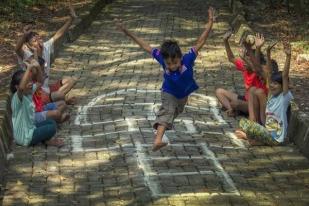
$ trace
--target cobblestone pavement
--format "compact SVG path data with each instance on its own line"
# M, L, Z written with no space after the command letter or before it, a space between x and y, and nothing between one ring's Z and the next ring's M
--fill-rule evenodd
M3 205L80 205L84 206L91 205L168 205L173 206L222 205L298 205L309 205L309 162L293 146L279 147L248 147L246 143L235 139L232 133L237 126L237 119L229 118L222 114L214 96L214 89L219 86L240 90L242 82L241 76L230 68L223 48L222 37L227 28L231 15L223 1L202 1L132 0L128 1L118 0L106 7L87 32L73 43L65 46L54 63L53 80L65 75L78 77L79 81L71 94L79 97L79 103L71 109L71 120L60 127L59 135L66 138L66 146L60 149L40 146L30 148L16 147L14 152L15 158L10 162ZM166 133L171 145L154 154L151 150L154 135L151 127L160 103L161 70L158 64L121 33L114 29L113 18L120 17L126 22L129 29L150 42L154 46L158 46L166 37L172 37L179 41L184 51L190 48L202 31L207 20L207 10L210 3L217 8L219 14L212 34L200 53L195 66L197 80L201 88L190 97L184 112L176 119L175 130Z

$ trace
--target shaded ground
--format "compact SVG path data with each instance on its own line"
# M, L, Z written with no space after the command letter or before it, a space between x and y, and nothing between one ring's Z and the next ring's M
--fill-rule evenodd
M1 87L7 86L7 80L10 75L12 67L16 65L17 60L14 52L14 48L18 38L22 33L23 27L29 24L33 25L34 29L44 37L48 37L59 28L60 28L65 21L64 17L69 14L67 7L67 1L54 1L51 3L42 3L27 7L21 10L11 10L11 8L3 9L9 6L3 4L5 3L0 2L0 69L0 83ZM93 0L85 0L81 1L77 0L72 0L72 6L76 9L77 13L82 11L85 6L89 5Z
M308 94L309 88L309 62L304 63L300 63L296 61L298 55L304 53L309 54L309 4L306 4L307 11L306 15L302 15L295 11L295 8L291 7L289 14L288 11L287 5L282 3L275 3L273 9L270 5L269 1L254 1L250 0L248 1L243 1L246 8L246 17L253 29L253 30L265 34L266 41L270 42L282 39L287 39L291 41L293 48L290 77L291 77L291 86L293 94L300 109L302 111L309 115L309 98ZM274 57L281 65L282 70L285 58L281 44L275 47Z
M230 89L242 90L242 76L231 67L227 60L222 41L223 34L228 30L228 21L232 16L228 9L227 2L197 0L193 1L143 0L119 0L114 2L104 9L88 30L74 42L66 45L59 53L51 72L51 79L55 80L64 75L74 76L79 79L71 94L79 98L78 104L71 108L71 121L61 125L58 135L65 138L65 146L60 149L40 146L27 148L18 146L14 150L15 158L10 161L3 205L39 205L50 206L61 205L148 206L152 205L187 206L222 205L231 206L274 205L307 206L309 202L309 161L292 145L284 147L258 147L248 148L246 143L235 139L231 132L237 127L237 119L226 117L220 110L214 95L215 88L219 86ZM160 89L162 81L162 71L156 62L122 34L114 28L113 18L120 17L124 19L129 29L150 42L153 47L157 46L166 38L172 37L179 41L183 51L188 51L202 31L207 20L206 13L210 3L218 8L219 14L213 31L195 62L195 75L200 88L195 94L191 96L183 114L176 119L175 129L166 133L171 142L170 146L158 152L151 152L153 140L152 122L160 104Z

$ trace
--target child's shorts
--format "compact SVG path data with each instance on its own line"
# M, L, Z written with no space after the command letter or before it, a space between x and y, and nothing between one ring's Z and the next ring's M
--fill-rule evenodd
M47 118L47 112L52 110L56 110L57 108L57 104L55 103L50 103L46 105L44 105L43 110L42 112L35 112L35 122L38 123L45 121Z
M53 84L52 84L48 87L50 87L50 92L53 92L58 91L63 84L62 85L62 80L58 80L58 81Z
M57 104L54 102L50 102L52 103L49 103L43 106L43 111L45 111L56 110L57 108Z
M42 122L46 120L47 118L47 112L49 111L43 111L41 112L35 112L35 123L37 124Z
M187 102L188 98L189 97L186 97L182 99L178 99L172 95L168 93L164 92L161 92L161 100L162 104L157 114L155 115L157 116L155 122L153 126L154 129L157 129L158 125L162 125L166 127L167 130L171 130L173 127L173 123L175 118L181 113L182 113Z

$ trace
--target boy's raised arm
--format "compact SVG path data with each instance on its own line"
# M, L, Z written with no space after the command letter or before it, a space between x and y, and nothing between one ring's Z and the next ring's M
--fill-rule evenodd
M115 22L118 29L128 36L135 42L143 49L147 52L151 54L152 50L151 46L141 38L138 37L134 34L128 30L127 29L123 24L121 20L117 19L115 19Z
M208 23L206 24L204 32L203 32L197 41L197 43L195 47L195 48L197 52L202 48L205 43L212 28L214 19L214 9L213 7L209 7L208 12Z
M31 27L32 26L28 25L24 27L22 36L19 38L15 47L15 51L17 55L19 55L22 59L23 55L23 48L22 50L23 45L26 41L27 34L28 36L31 31Z
M232 63L236 62L235 61L235 57L231 49L228 41L231 35L232 35L232 31L227 31L229 32L226 32L223 38L224 42L224 44L228 58L228 60Z
M256 46L254 62L257 66L257 68L261 68L260 59L261 53L261 49L265 42L264 36L261 34L257 33L255 37L255 46Z
M39 65L36 60L32 60L31 63L25 62L26 66L27 64L27 69L24 74L19 85L19 88L17 89L17 93L20 100L22 100L22 98L26 89L27 89L27 85L31 80L31 73L37 73L38 68L39 70Z
M289 88L289 73L291 57L291 46L289 42L285 42L283 43L284 47L284 51L286 55L286 59L282 76L283 92L285 95L288 92Z
M69 2L69 5L70 15L68 19L64 25L54 34L52 38L54 42L60 39L69 28L71 25L73 21L76 16L74 9L72 6L71 2Z

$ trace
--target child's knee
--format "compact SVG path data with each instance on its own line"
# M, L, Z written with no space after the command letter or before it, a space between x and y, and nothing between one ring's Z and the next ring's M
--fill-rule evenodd
M232 109L237 110L238 109L240 104L238 100L232 100L230 103L230 104L232 108Z
M250 87L249 89L249 93L255 95L256 93L257 88L255 87Z
M221 88L217 88L215 92L216 96L219 97L224 96L225 90Z
M259 97L266 97L266 95L264 91L265 90L258 88L260 89L256 89L254 92L256 96L257 95Z

